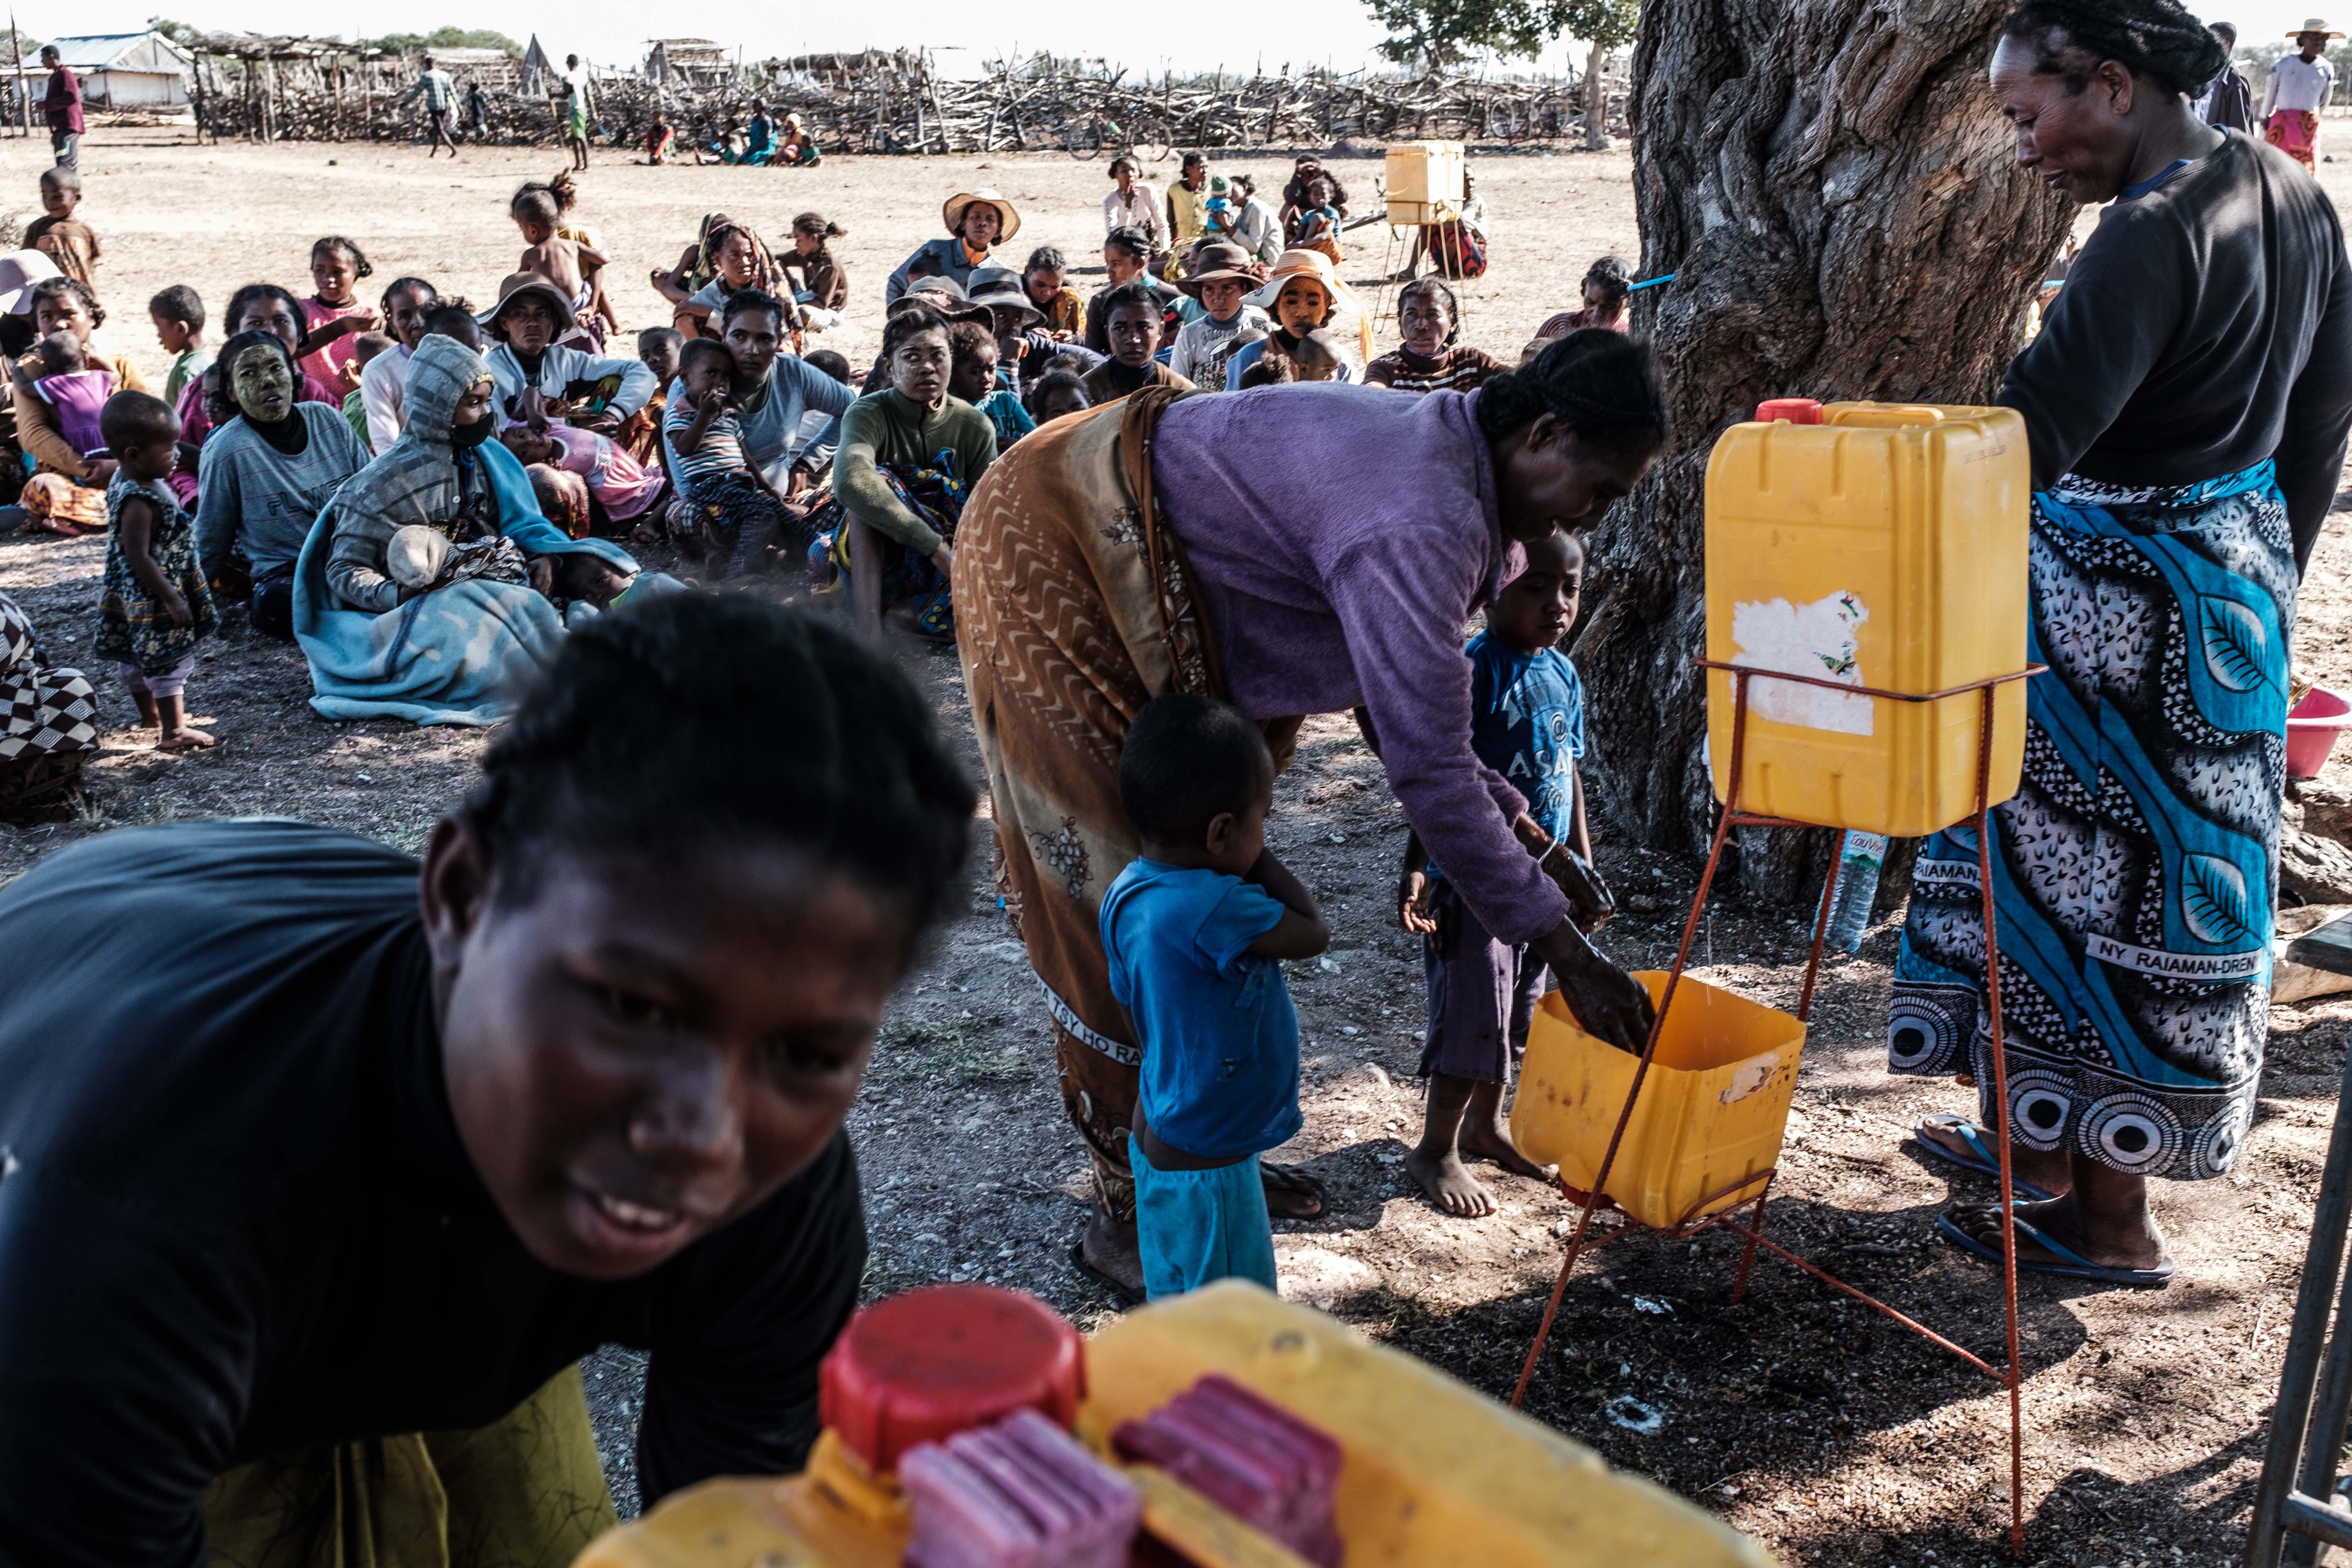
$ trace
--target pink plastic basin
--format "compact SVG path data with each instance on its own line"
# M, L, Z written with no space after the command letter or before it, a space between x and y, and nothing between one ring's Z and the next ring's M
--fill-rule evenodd
M2287 775L2296 779L2315 779L2324 769L2341 731L2352 722L2352 701L2328 689L2315 687L2294 707L2288 716L2285 757Z

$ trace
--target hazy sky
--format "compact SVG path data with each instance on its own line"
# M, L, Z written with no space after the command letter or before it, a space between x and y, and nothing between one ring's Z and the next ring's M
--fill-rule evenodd
M427 31L446 23L502 30L520 42L535 30L555 58L574 51L598 64L638 64L653 30L709 36L754 58L822 50L926 45L942 51L942 68L956 74L976 74L976 64L959 69L958 63L1049 47L1057 54L1097 55L1155 72L1171 60L1180 68L1253 69L1262 58L1269 71L1287 61L1359 69L1382 35L1359 0L1300 0L1252 9L1247 23L1220 30L1202 24L1224 13L1131 2L1002 7L959 0L896 0L885 5L790 5L625 4L605 0L561 5L509 0L467 0L464 5L404 6L400 16L377 5L347 8L287 0L101 0L68 5L53 0L19 0L18 23L29 36L137 31L155 11L208 28L352 36L392 29ZM1565 61L1567 46L1556 45L1545 57L1548 65Z

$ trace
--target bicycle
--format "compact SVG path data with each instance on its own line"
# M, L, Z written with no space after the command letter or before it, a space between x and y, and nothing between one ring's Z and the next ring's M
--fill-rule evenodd
M1065 150L1075 159L1085 161L1097 157L1107 145L1122 153L1152 163L1163 162L1172 152L1172 140L1164 123L1150 119L1141 120L1126 128L1097 110L1086 119L1064 127L1060 136Z

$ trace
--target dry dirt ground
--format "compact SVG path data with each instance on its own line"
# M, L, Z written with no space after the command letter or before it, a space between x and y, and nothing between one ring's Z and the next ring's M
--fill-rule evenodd
M1736 1247L1719 1232L1689 1246L1631 1238L1580 1266L1528 1402L1529 1412L1753 1532L1789 1563L1979 1564L1996 1561L2007 1512L2003 1397L1983 1376L1777 1262L1762 1262L1745 1304L1727 1304ZM2230 1179L2158 1193L2181 1279L2154 1297L2028 1281L2023 1289L2029 1562L2105 1564L2234 1562L2254 1479L2352 1008L2343 1000L2277 1010L2257 1131ZM1306 1038L1306 1131L1281 1153L1329 1184L1332 1213L1277 1237L1285 1289L1497 1394L1507 1394L1557 1265L1566 1206L1555 1191L1487 1173L1502 1207L1481 1222L1443 1218L1410 1193L1400 1162L1420 1119L1412 1080L1423 994L1417 947L1395 928L1390 893L1404 826L1374 761L1345 720L1314 721L1279 794L1272 842L1325 900L1338 936L1327 960L1291 967ZM852 1123L869 1186L873 1295L938 1279L990 1279L1034 1290L1087 1328L1118 1310L1067 1259L1082 1225L1083 1157L1055 1103L1045 1017L978 868L970 904L903 989ZM519 248L502 204L515 184L558 161L502 152L429 163L409 148L174 146L165 132L99 131L86 145L87 215L107 245L100 281L128 347L162 371L139 304L163 284L191 280L215 303L253 277L300 283L310 238L334 230L361 241L382 280L412 270L483 299ZM245 813L297 814L412 847L467 783L480 732L318 721L298 656L233 628L204 658L190 694L224 744L198 757L157 754L110 675L100 679L109 728L84 822L0 834L0 879L86 834L131 824ZM1768 1223L1770 1233L1990 1358L2001 1325L1994 1276L1930 1237L1936 1213L1988 1187L1922 1160L1906 1136L1920 1113L1967 1107L1967 1090L1884 1075L1877 1043L1894 945L1892 921L1828 972ZM606 156L588 176L585 216L602 226L622 280L677 254L703 210L725 207L774 232L807 206L844 221L859 324L841 336L854 363L871 354L882 272L934 229L937 201L961 183L995 184L1030 214L1020 241L1086 248L1097 236L1101 167L1064 159L835 160L815 173L633 168ZM1635 250L1628 160L1612 155L1479 160L1495 229L1496 270L1469 288L1471 338L1507 356L1572 290L1590 256ZM1791 1005L1807 931L1800 912L1722 900L1696 955L1705 978ZM33 613L62 662L86 646L102 548L0 538L0 584ZM1665 962L1693 880L1688 865L1611 850L1602 858L1628 910L1602 941L1629 967ZM2352 548L2339 518L2305 586L2296 661L2311 679L2352 688ZM625 1510L639 1368L616 1351L590 1366L601 1432ZM971 734L951 657L911 652L906 660L968 759ZM39 152L0 140L0 190L32 195ZM619 282L614 294L632 327L660 319L651 292ZM1660 1418L1648 1432L1619 1425L1628 1397ZM2352 164L2323 171L2341 200Z

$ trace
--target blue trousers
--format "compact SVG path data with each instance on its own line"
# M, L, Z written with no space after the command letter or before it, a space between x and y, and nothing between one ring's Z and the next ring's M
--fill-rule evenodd
M1277 1288L1270 1221L1257 1161L1252 1157L1223 1167L1201 1171L1161 1171L1150 1164L1139 1142L1129 1136L1130 1162L1135 1182L1138 1232L1147 1298L1154 1300L1181 1294L1221 1279L1236 1278L1253 1280L1272 1290Z

